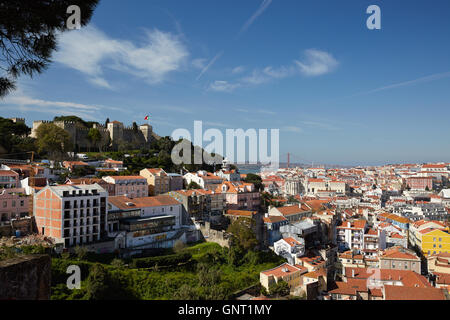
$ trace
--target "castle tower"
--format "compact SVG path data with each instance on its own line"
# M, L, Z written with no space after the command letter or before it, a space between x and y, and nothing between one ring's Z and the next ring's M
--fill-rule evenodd
M114 122L109 122L107 128L110 134L110 136L112 144L114 144L121 140L123 140L123 123L122 123L118 121L112 121Z
M152 132L152 126L149 125L149 124L146 124L139 126L139 129L142 133L147 144L151 142Z

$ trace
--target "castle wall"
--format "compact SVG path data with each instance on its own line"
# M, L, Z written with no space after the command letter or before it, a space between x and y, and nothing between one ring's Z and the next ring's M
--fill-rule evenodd
M94 128L98 129L101 135L101 140L97 143L96 148L103 147L107 145L113 148L116 151L120 144L125 143L132 144L135 148L148 147L152 138L152 127L145 125L139 127L136 131L131 127L125 127L118 123L109 123L107 127L100 125L94 125ZM64 122L60 121L55 122L51 121L34 121L32 130L31 137L36 138L36 131L39 126L44 123L52 123L67 131L71 137L75 149L84 151L93 150L95 146L89 141L88 134L90 129L84 127L77 122L67 121Z

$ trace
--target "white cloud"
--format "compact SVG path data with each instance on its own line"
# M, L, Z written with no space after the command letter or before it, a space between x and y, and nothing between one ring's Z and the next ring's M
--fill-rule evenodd
M393 84L375 89L362 93L360 94L367 94L374 93L382 91L401 87L410 86L422 83L424 83L441 79L450 77L450 72L443 72L445 73L440 73L408 81L401 82L399 83Z
M227 124L219 122L213 122L208 121L204 122L205 125L213 127L217 127L230 128L231 126Z
M196 68L198 69L202 69L206 66L206 62L207 60L203 58L200 58L192 60L191 64Z
M241 79L242 82L253 85L257 85L269 82L274 79L281 79L293 75L296 71L291 67L284 67L284 66L277 68L273 68L272 66L268 66L262 70L256 69L252 71L251 75L248 76Z
M249 27L253 24L260 15L264 13L264 11L268 8L272 1L273 0L264 0L260 6L256 11L246 22L241 29L238 35L238 36L247 31Z
M240 84L236 83L231 83L227 81L216 80L209 86L209 90L220 92L231 92L240 86Z
M258 109L260 110L256 110L260 113L270 115L276 115L276 114L275 112L261 109Z
M284 131L298 133L304 132L303 131L300 127L292 126L286 126L281 129Z
M233 68L231 72L233 73L231 74L239 74L245 71L245 67L241 66L239 66L234 68Z
M333 130L331 131L338 130L339 129L335 126L324 122L314 121L300 121L305 125L310 127L317 128L327 130Z
M294 63L287 66L282 66L278 67L268 66L262 69L254 69L248 74L240 78L233 81L215 81L209 88L214 91L230 92L238 88L242 87L257 86L262 84L269 83L277 79L281 79L294 76L297 76L301 74L309 76L318 76L333 71L339 63L337 61L331 54L314 49L309 49L305 51L306 58L304 62L294 60ZM238 67L234 69L241 68L242 67Z
M55 61L88 75L90 82L105 88L112 88L104 76L104 72L107 67L145 79L149 84L161 83L169 73L180 69L183 62L189 54L185 47L178 38L170 33L160 31L156 29L147 32L141 45L137 46L130 41L110 38L92 25L82 29L60 34L59 49L54 56Z
M33 96L32 90L22 83L19 83L17 90L0 101L0 105L3 110L9 109L12 110L18 110L23 113L33 112L40 113L44 113L53 115L75 115L87 120L98 120L106 110L111 110L125 112L124 108L113 107L101 105L93 105L67 101L61 101L47 100L35 98Z
M203 74L207 72L212 65L224 54L224 53L223 49L222 51L215 55L209 63L202 69L200 73L197 77L196 80L198 81L203 75Z
M334 70L338 65L338 61L330 54L326 52L314 49L309 49L305 51L305 60L301 61L296 60L295 62L299 68L302 73L308 76L316 76L325 74L330 72Z

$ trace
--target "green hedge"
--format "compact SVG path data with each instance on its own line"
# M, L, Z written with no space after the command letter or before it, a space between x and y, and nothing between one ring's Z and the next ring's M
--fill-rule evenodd
M131 268L149 268L157 266L159 267L172 266L178 266L179 264L186 263L191 260L192 256L190 253L180 253L178 254L169 255L165 256L161 256L145 258L141 258L133 259L130 265Z

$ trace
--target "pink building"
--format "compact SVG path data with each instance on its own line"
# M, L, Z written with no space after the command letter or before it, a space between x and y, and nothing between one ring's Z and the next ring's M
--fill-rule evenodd
M224 193L227 205L227 209L242 210L258 210L261 202L260 197L260 193L256 190L254 185L250 183L233 182L225 181L217 187L216 191Z
M407 186L414 190L426 190L428 187L428 190L432 190L433 186L433 184L432 177L412 177L407 179Z
M18 189L4 189L0 191L0 225L5 224L9 224L11 219L25 217L29 215L29 197L25 195L25 190L20 188Z
M103 180L110 184L115 184L115 196L126 196L130 198L148 197L148 190L147 179L141 176L108 176L103 178Z
M0 170L0 190L3 189L18 188L19 186L19 175L17 172L10 170Z

